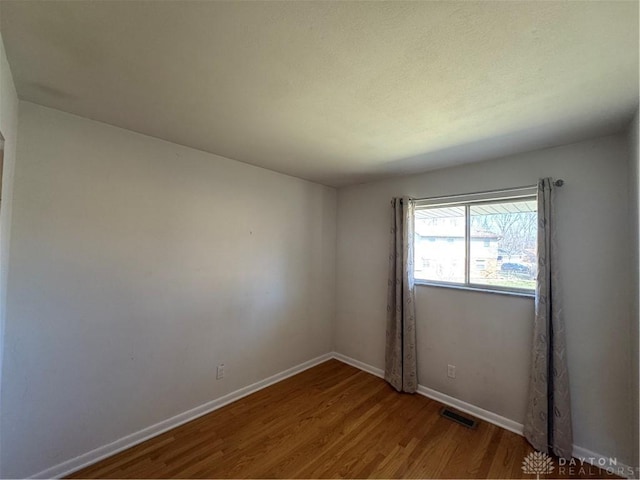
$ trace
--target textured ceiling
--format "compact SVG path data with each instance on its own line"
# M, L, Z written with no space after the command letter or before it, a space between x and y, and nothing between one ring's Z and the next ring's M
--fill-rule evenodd
M344 185L401 173L414 172L557 144L618 130L629 120L638 103L638 1L612 2L184 2L4 1L0 2L2 35L20 98L273 170L331 185Z

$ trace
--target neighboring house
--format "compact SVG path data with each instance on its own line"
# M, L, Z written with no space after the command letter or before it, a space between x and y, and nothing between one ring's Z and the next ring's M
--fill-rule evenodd
M416 278L455 282L464 281L465 248L464 233L464 219L460 217L417 220L415 227L415 250L414 255ZM500 236L492 232L478 229L472 229L470 251L471 258L470 267L470 277L487 277L498 271L499 244Z

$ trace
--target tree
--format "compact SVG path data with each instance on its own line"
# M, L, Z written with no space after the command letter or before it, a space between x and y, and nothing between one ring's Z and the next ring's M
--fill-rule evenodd
M522 255L529 249L535 249L537 229L537 214L534 212L525 212L521 213L510 213L471 215L471 222L472 230L490 232L500 237L500 248L507 256Z

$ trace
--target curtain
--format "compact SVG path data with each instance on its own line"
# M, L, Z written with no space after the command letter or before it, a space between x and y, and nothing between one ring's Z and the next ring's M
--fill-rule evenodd
M387 316L385 364L385 379L397 390L401 392L414 393L417 389L417 373L415 311L413 269L414 217L414 202L407 197L395 198L391 201L391 220L389 266Z
M558 255L556 243L554 208L554 188L553 179L545 178L538 181L538 269L535 302L535 312L534 333L528 402L524 428L524 435L534 448L541 452L552 453L560 457L570 459L572 454L572 433L569 386L563 313L558 281Z

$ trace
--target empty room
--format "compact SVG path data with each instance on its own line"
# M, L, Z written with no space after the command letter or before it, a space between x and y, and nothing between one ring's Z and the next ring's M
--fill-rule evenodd
M0 0L0 478L639 478L639 101L639 1L428 1Z

